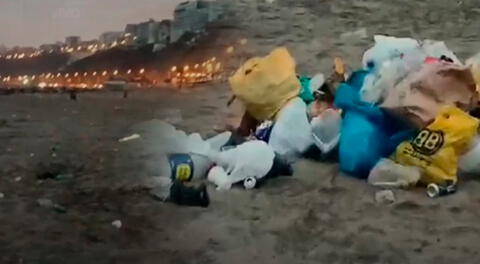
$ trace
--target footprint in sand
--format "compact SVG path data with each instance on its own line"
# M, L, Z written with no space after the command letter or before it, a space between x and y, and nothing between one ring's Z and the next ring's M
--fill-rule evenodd
M359 232L363 232L374 233L380 235L386 235L386 233L383 229L374 227L368 224L367 224L360 226L358 229Z
M422 209L422 206L417 203L413 201L403 201L405 202L401 202L395 205L395 209L398 210L417 210Z
M166 108L168 109L161 110L158 114L160 119L164 121L173 125L175 125L181 123L183 120L182 113L180 109L174 108Z

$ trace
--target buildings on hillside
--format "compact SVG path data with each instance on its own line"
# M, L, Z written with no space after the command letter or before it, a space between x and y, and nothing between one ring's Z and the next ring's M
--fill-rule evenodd
M135 44L139 46L150 44L159 44L165 46L170 42L170 30L171 22L168 20L163 20L159 22L152 19L148 20L148 21L137 24L128 24L125 29L125 34L133 35L135 39Z
M120 40L123 37L124 33L125 32L117 31L113 31L109 32L105 32L100 35L98 41L102 44L110 45L115 42Z
M81 38L78 36L67 36L65 40L65 44L68 46L78 46L80 44Z
M9 50L9 53L28 54L33 53L37 50L33 47L25 47L15 46Z
M220 18L223 13L223 9L220 3L214 0L198 0L194 1L188 1L180 3L175 9L174 14L174 18L172 21L168 20L163 20L159 22L152 19L148 21L137 24L128 24L125 28L125 34L130 34L136 37L135 44L139 46L150 44L156 44L157 47L164 47L171 43L178 41L185 33L189 32L196 33L204 31L207 24Z
M188 1L181 3L175 8L174 13L174 18L172 22L171 37L171 42L175 42L183 35L188 32L197 33L203 31L208 23L216 20L220 18L223 12L222 7L217 1L198 0L196 1Z
M96 46L96 44L102 44L102 46L113 47L117 44L121 44L125 46L136 46L153 45L154 50L162 49L168 45L177 41L187 32L195 33L199 33L204 31L207 24L220 18L223 13L223 8L221 3L215 0L194 0L182 2L174 9L173 20L168 20L156 21L152 19L138 24L127 24L123 32L117 31L104 32L100 35L98 40L84 41L78 36L67 36L64 43L60 42L53 44L44 44L40 46L40 50L47 51L54 51L63 50L64 46L69 48ZM34 48L17 48L6 51L0 49L0 54L4 53L19 52L35 52Z
M63 45L63 43L54 43L50 44L43 44L39 46L40 50L47 51L51 51L56 52L60 51Z
M1 44L0 45L0 55L6 54L8 51L8 49L5 45Z

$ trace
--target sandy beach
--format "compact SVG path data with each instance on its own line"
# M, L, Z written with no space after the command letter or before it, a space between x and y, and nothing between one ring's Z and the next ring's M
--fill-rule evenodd
M167 87L134 91L125 100L119 92L80 93L77 101L70 101L67 94L37 94L0 96L0 162L1 166L0 191L4 196L0 201L0 263L193 263L197 264L250 263L399 263L478 263L480 259L478 242L480 233L480 177L460 178L459 189L456 194L436 199L427 198L424 189L395 190L395 203L385 204L375 202L375 189L363 181L341 174L336 163L322 163L304 159L294 165L294 176L274 179L261 188L247 191L240 187L222 193L208 185L211 201L209 208L181 207L153 199L140 179L145 175L142 169L133 165L143 161L128 153L118 139L135 133L134 127L144 121L155 119L165 120L188 132L198 132L203 136L215 134L214 129L239 119L240 113L227 109L226 104L231 95L227 81L201 85L180 91ZM264 1L238 0L229 14L236 25L222 29L232 33L222 41L221 50L232 40L246 38L249 42L228 65L227 69L233 70L249 56L265 54L275 46L286 45L298 62L298 73L330 72L333 56L343 56L352 70L360 65L362 52L372 44L373 34L380 33L424 39L431 38L442 40L463 59L479 51L480 38L477 33L480 22L479 4L473 1L363 1L343 0L337 1L279 0L269 4ZM63 163L65 172L73 177L61 180L38 178L39 164ZM61 207L51 208L37 204L39 199L48 199ZM120 229L111 225L116 219L123 223Z
M6 196L0 200L2 233L0 247L2 263L65 263L66 258L71 263L339 263L444 263L462 261L473 264L478 257L477 237L480 230L477 206L480 200L477 190L480 186L477 179L464 179L457 194L434 200L427 197L422 189L411 191L395 191L396 201L390 205L376 203L374 197L376 189L359 180L340 174L337 165L303 160L296 164L294 177L271 180L260 189L248 191L238 187L227 192L219 192L210 186L211 206L205 209L182 207L154 200L141 183L142 171L134 168L125 169L125 164L137 162L119 154L123 149L118 139L135 131L130 129L140 122L156 118L166 118L164 112L175 113L176 123L188 131L198 131L205 135L213 133L213 128L227 116L224 105L228 99L229 90L222 83L198 88L184 93L176 93L170 90L136 91L125 101L118 92L82 94L77 102L68 100L67 95L18 95L1 97L1 139L4 150L1 156L3 176L0 191ZM73 169L74 178L65 180L37 180L36 171L38 163L57 160ZM36 200L46 198L66 207L66 214L39 206ZM122 228L118 229L110 225L113 220L122 220ZM56 158L51 157L51 146L58 148Z

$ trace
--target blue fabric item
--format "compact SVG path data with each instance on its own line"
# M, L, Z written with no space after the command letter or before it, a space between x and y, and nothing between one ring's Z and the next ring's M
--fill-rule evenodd
M340 167L342 171L358 178L367 178L370 171L382 157L386 157L392 153L401 142L408 139L414 135L415 131L407 129L404 123L388 115L378 107L374 105L361 100L359 92L369 71L361 70L353 73L346 83L342 83L336 91L335 102L336 107L343 109L343 120L339 148Z
M255 137L259 140L261 140L267 143L269 142L270 136L273 128L273 124L272 124L267 127L261 129L257 129L256 134L255 132Z

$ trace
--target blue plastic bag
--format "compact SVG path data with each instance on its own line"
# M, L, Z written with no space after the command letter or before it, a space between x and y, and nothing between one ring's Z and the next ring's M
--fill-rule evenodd
M389 116L376 106L362 101L359 92L363 84L364 79L370 72L361 70L352 74L347 82L341 84L337 90L335 98L335 105L339 108L343 109L344 113L339 148L340 167L342 171L359 178L367 178L370 171L381 158L386 157L394 151L397 145L411 136L413 131L408 130L402 122Z

